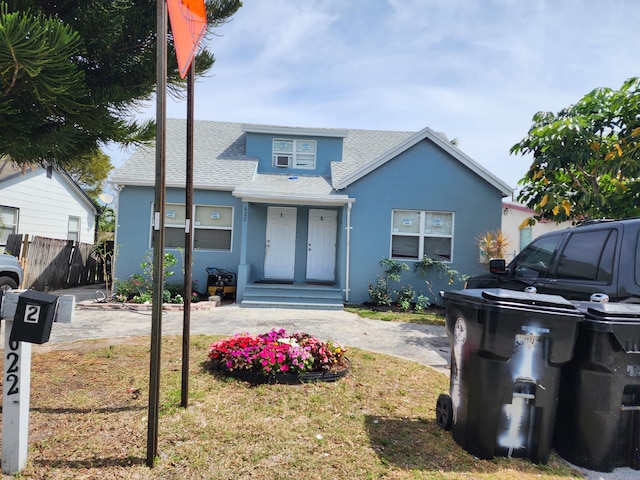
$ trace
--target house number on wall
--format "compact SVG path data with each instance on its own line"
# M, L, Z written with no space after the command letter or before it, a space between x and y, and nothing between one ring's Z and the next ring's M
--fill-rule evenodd
M5 357L5 364L7 364L5 383L5 389L8 385L8 389L6 393L9 396L19 394L19 362L20 358L19 353L19 341L9 341L8 345L9 349Z

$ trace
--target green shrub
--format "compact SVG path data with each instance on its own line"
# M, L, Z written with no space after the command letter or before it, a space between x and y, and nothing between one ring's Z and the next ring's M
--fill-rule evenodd
M143 272L142 274L134 274L127 280L115 282L115 293L114 297L116 301L125 302L142 303L152 303L153 295L153 277L152 252L147 252L145 259L140 265ZM165 283L162 295L163 303L183 303L184 282L173 282L171 283ZM163 259L164 263L164 273L165 277L169 277L174 274L169 269L176 264L176 259L174 255L166 252Z
M422 294L421 294L417 297L415 305L415 310L419 312L423 312L428 309L431 305L429 297L426 296Z
M455 281L464 282L468 277L468 276L457 271L449 268L449 264L441 260L431 258L427 255L424 255L422 259L414 264L414 272L418 272L424 277L426 286L433 299L435 299L435 303L438 304L437 298L438 298L434 291L434 279L446 277L448 281L448 285L452 285Z
M124 302L131 300L134 296L138 296L150 289L146 284L138 278L131 277L130 279L121 281L116 279L115 284L115 296L116 300Z
M152 292L148 291L143 293L139 295L135 295L131 300L131 302L138 304L152 303L153 298L152 297Z
M165 283L164 289L170 293L170 297L173 298L177 296L177 295L181 295L182 296L184 292L184 283L182 282L173 282L169 283Z
M404 287L403 285L397 293L397 298L396 300L400 310L403 311L407 311L411 309L411 304L415 296L415 292L412 286Z
M383 306L389 306L392 304L392 300L391 296L389 292L388 285L386 278L379 276L377 280L376 285L369 284L368 289L369 296L371 300L374 305Z

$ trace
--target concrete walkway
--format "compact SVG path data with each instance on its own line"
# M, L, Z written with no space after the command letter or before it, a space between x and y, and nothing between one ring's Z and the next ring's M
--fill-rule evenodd
M447 374L450 355L450 343L443 327L428 325L370 320L345 311L267 308L241 308L236 304L216 306L208 302L199 302L190 313L190 334L225 335L244 333L258 334L281 328L293 333L301 330L323 340L334 340L344 345L396 356L430 366ZM148 310L111 310L96 300L103 298L104 285L94 285L50 292L57 295L75 295L77 305L72 323L53 325L49 344L70 342L78 340L141 336L149 336L151 332L152 311ZM162 312L162 335L182 335L184 312L171 310Z
M265 333L272 329L284 329L291 332L303 331L323 340L334 340L347 347L353 347L396 356L436 368L448 374L448 363L450 356L449 342L443 327L406 323L388 322L364 319L354 314L343 311L299 310L272 308L257 309L240 307L234 304L203 310L193 310L190 316L190 334L227 335L247 332L253 334ZM146 336L151 334L152 311L94 310L76 308L72 324L54 324L49 343L60 343L88 339ZM164 311L162 318L162 335L183 335L183 311Z

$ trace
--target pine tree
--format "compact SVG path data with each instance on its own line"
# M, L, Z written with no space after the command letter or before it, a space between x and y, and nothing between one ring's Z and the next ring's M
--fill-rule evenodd
M15 0L0 4L0 157L9 156L15 163L50 165L63 168L96 156L100 146L112 141L129 146L155 138L155 126L153 121L139 122L131 119L139 105L153 97L156 80L156 0L86 0L80 1ZM242 5L239 0L206 1L209 30L225 23ZM179 95L186 82L178 74L175 52L169 35L168 62L168 86L173 95ZM211 68L215 60L213 54L204 46L196 56L196 75L201 75Z

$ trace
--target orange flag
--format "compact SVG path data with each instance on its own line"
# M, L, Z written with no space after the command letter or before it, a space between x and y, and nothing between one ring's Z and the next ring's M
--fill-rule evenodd
M199 44L206 31L207 25L206 13L204 0L167 0L168 10L180 74L182 78L186 77L188 71Z

